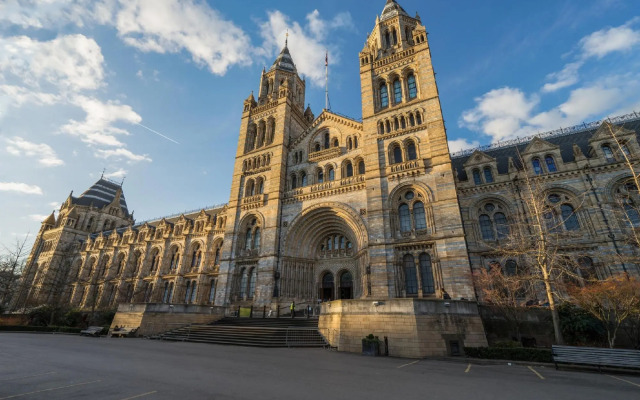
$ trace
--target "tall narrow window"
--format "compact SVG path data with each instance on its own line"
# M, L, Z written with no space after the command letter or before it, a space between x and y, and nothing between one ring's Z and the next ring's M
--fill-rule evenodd
M417 97L417 93L416 80L414 75L410 74L407 78L408 89L409 99L413 99Z
M346 176L348 177L352 177L353 175L353 164L352 166L351 162L347 162L346 167Z
M195 280L193 282L192 280L191 290L191 294L190 303L195 303L196 299L197 289L197 284Z
M541 175L543 172L541 164L539 159L538 158L534 158L532 161L532 166L535 174L537 175Z
M411 222L409 206L406 204L401 204L398 210L400 222L400 230L403 232L410 232L411 230Z
M432 268L431 259L430 255L426 253L421 253L419 257L419 262L421 277L422 288L423 294L431 294L435 293L435 287Z
M615 162L615 158L610 146L606 144L601 147L605 157L606 161L610 163Z
M508 236L509 232L509 225L508 227L506 216L502 213L498 212L494 214L494 220L496 227L497 235L498 239L504 238L504 237Z
M335 178L335 172L333 168L331 166L328 170L328 179L329 181L333 181Z
M184 302L188 304L191 297L191 291L190 293L191 287L191 281L187 281L186 285L185 298Z
M547 167L547 171L550 173L558 171L557 170L554 158L550 155L548 155L545 158L545 162Z
M416 230L426 229L427 225L426 224L425 211L424 206L422 202L419 201L414 204L413 209L414 225Z
M250 273L249 284L248 296L251 300L253 298L255 293L256 277L256 269L254 268L253 267Z
M261 177L258 181L257 194L263 194L264 190L264 181Z
M515 261L513 260L507 260L505 264L505 275L509 276L513 276L517 275L517 265Z
M362 175L363 174L365 173L365 165L364 161L360 160L358 164L358 173Z
M168 298L167 302L170 303L172 302L172 298L174 290L174 283L172 282L170 282L169 287Z
M240 297L244 299L246 295L247 284L248 278L247 274L247 270L243 268L241 271L241 275L240 292Z
M252 239L252 235L251 228L248 228L246 232L245 239L245 248L246 250L250 250L251 249Z
M628 144L622 143L620 144L620 148L623 154L630 157L631 153L627 145Z
M221 249L219 248L217 249L216 249L214 261L214 265L219 265L220 257L220 253Z
M260 228L256 228L254 233L253 244L253 249L259 249L260 247L261 237L261 233Z
M330 136L328 132L324 134L324 148L327 149L330 147Z
M624 204L624 210L626 217L626 224L631 227L640 227L640 214L631 200L626 200Z
M380 104L382 108L387 107L388 105L388 93L386 83L382 83L380 86Z
M308 186L307 185L307 176L305 172L301 172L300 185L302 187Z
M493 181L493 177L491 168L487 166L487 167L484 168L484 174L485 182L488 183L492 183Z
M413 114L409 114L409 125L413 127L414 125L415 127L415 119Z
M395 30L396 29L392 30L393 43L394 45L397 44L398 40L397 42L397 34Z
M214 303L215 297L215 283L216 283L215 279L212 279L210 283L209 299L209 303Z
M413 255L406 254L403 259L405 278L405 289L407 295L415 295L418 293L417 274L415 263Z
M417 155L415 142L410 141L407 147L407 154L408 160L413 160L417 159Z
M393 82L394 98L394 102L397 104L402 102L402 92L401 85L400 81L397 79Z
M292 175L291 178L291 189L296 189L297 187L297 180L296 175Z
M322 170L320 168L317 173L317 182L319 183L323 183L324 181L324 175Z
M475 169L472 171L473 179L475 184L478 185L482 184L482 181L479 169Z
M417 125L418 125L422 124L422 120L421 115L418 111L416 114L416 121Z
M358 148L358 138L356 137L354 137L354 148Z
M482 238L484 240L494 240L495 238L492 221L488 215L484 214L479 216L479 221Z
M405 129L406 127L406 120L404 116L401 116L400 119L400 123L401 129Z
M396 144L393 149L393 159L394 157L393 163L400 163L403 161L402 158L402 150L399 145L398 147Z
M574 209L571 205L567 204L561 204L561 210L562 218L564 223L565 229L569 231L579 230L580 226Z

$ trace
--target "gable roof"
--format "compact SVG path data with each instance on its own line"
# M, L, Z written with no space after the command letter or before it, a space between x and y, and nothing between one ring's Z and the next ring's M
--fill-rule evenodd
M589 157L590 151L590 145L589 140L605 121L611 122L615 126L634 131L637 136L640 129L640 115L634 113L603 121L596 121L578 126L539 134L506 142L492 144L475 149L466 150L451 154L452 166L457 173L459 180L464 181L468 179L464 165L474 152L479 150L487 155L496 159L498 174L508 173L508 160L511 156L519 169L518 151L522 154L531 142L537 137L542 138L547 142L560 148L562 162L575 162L573 147L574 143L579 147L583 154Z

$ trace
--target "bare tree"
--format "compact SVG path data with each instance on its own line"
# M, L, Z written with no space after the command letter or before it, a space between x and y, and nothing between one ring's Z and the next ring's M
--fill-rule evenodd
M525 312L524 314L526 304L535 298L534 290L532 290L528 273L518 269L516 265L507 263L505 265L505 270L497 263L493 263L488 270L482 269L474 272L473 278L476 289L481 292L483 301L488 303L501 314L510 324L515 331L517 339L520 342L522 338L522 327L524 320Z
M602 322L607 332L608 343L610 348L614 347L618 331L622 324L637 313L640 308L640 281L634 277L624 276L614 276L602 281L594 281L584 286L575 286L570 291L573 301L579 306L590 313Z
M18 290L19 280L23 272L28 254L27 244L29 235L26 235L23 240L17 239L11 247L7 246L3 246L3 254L0 254L0 308L7 307L12 301Z

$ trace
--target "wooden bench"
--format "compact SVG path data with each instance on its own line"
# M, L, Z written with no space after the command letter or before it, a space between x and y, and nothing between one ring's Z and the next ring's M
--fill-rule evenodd
M80 334L83 335L98 337L104 328L101 326L90 326L86 329L81 331Z
M116 330L115 329L110 331L109 336L112 337L133 337L138 329L139 328L127 328L123 327Z
M586 365L597 366L600 372L602 367L606 367L629 368L640 369L640 351L636 350L618 349L568 346L552 345L552 354L556 369L558 369L558 363Z

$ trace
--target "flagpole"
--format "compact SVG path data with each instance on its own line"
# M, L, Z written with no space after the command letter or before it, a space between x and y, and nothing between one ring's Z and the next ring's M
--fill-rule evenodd
M326 51L325 60L325 109L328 110L329 108L329 104L328 85L328 51Z

